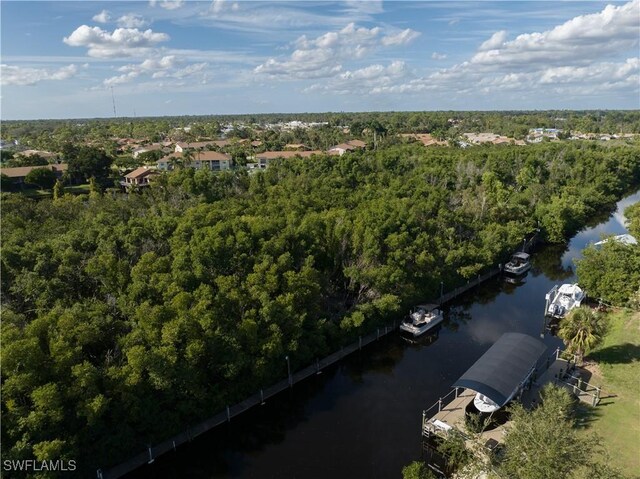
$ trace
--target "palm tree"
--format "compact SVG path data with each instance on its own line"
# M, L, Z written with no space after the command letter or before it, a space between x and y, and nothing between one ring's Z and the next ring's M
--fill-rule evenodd
M581 365L583 361L584 356L600 343L604 334L604 326L600 317L589 308L585 306L573 309L561 322L558 335L564 341L568 351L575 354L577 364Z
M183 152L183 157L182 155L183 161L183 166L188 167L190 167L194 158L194 154L192 150L190 149L185 149Z

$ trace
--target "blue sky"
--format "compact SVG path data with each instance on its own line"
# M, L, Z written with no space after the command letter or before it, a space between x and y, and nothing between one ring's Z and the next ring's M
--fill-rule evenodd
M112 90L119 116L128 116L377 110L640 109L640 0L626 2L458 1L324 1L282 2L153 0L133 2L36 2L3 0L1 7L1 115L3 119L113 117Z

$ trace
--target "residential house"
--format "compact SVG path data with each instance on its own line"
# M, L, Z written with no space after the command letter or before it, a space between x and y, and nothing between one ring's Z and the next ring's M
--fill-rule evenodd
M342 156L344 153L354 151L360 149L366 148L366 143L360 140L351 140L344 143L339 144L332 147L327 151L329 154L338 155Z
M202 169L214 171L218 171L229 170L231 167L231 157L230 155L212 151L203 151L195 153L191 166L197 170Z
M3 174L10 178L13 184L23 186L25 178L33 169L47 169L53 171L59 179L61 178L68 168L68 164L53 164L49 165L8 168L4 168L0 169L0 174Z
M425 146L444 146L448 145L447 140L439 140L434 137L430 134L426 133L417 134L413 134L409 133L410 134L401 134L400 136L404 138L414 139L420 142Z
M191 159L187 160L182 152L174 152L158 160L156 164L158 170L167 171L172 170L176 163L181 164L186 167L190 167L197 170L204 169L214 171L230 170L232 157L230 155L212 151L195 151Z
M250 169L256 168L259 169L265 169L271 161L279 158L284 159L293 158L295 157L308 158L314 155L322 154L322 152L317 150L311 151L269 151L261 153L258 153L252 158L256 160L255 166L249 166Z
M125 175L123 181L120 182L121 185L128 188L135 187L144 187L149 186L151 181L153 177L160 174L155 170L145 166L142 166Z
M163 152L164 148L162 144L151 144L134 149L132 153L133 158L137 158L140 154L152 151L157 151L159 150Z
M303 144L287 144L284 146L284 150L289 151L309 151L310 149L309 147Z
M16 153L17 156L27 157L36 156L36 155L40 157L48 160L52 160L56 158L56 154L48 151L40 150L35 150L29 149Z
M210 140L212 141L190 142L192 143L183 142L179 142L175 144L175 153L181 153L188 149L197 150L203 150L208 148L214 146L221 148L226 147L232 143L228 140Z
M176 152L170 154L163 157L156 162L157 169L163 171L167 171L171 170L176 162L181 163L182 161L182 153L174 153Z

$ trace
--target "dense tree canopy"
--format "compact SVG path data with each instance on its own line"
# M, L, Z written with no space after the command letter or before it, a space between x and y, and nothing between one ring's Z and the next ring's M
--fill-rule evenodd
M504 457L499 464L500 477L527 479L562 479L587 477L600 479L621 477L614 467L602 465L599 455L604 453L597 437L580 433L576 426L576 409L573 398L567 389L548 384L542 391L542 404L532 411L527 411L519 403L512 406L511 420L504 442L505 452Z
M504 260L526 235L540 225L553 241L561 241L598 209L611 203L640 178L640 154L633 146L601 148L590 145L548 144L529 147L481 147L468 150L399 145L368 152L281 161L257 173L180 170L163 176L144 192L130 195L93 195L89 198L64 196L38 202L13 194L2 195L2 234L3 458L77 459L82 470L111 465L207 416L284 376L283 357L288 355L295 370L393 317L402 306L437 295L443 280L447 289ZM109 162L96 153L97 161L85 170L81 160L77 171L85 176Z
M33 185L43 189L52 189L57 179L56 173L47 168L35 168L28 173L25 177L25 183Z
M111 172L111 165L114 159L108 155L104 150L96 147L82 146L78 147L72 144L66 144L63 148L63 156L68 165L67 173L70 177L85 181L92 177L102 183L106 181Z
M576 271L581 285L586 288L590 296L601 299L613 305L638 307L640 298L640 244L626 244L610 240L600 246L590 246L583 251L582 258L576 261L577 266ZM640 201L626 209L624 213L628 221L629 231L636 239L640 240Z

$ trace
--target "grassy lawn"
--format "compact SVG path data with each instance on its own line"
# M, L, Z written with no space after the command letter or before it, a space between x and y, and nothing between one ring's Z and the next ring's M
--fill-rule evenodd
M591 382L603 386L603 398L597 409L596 420L592 422L590 429L596 432L602 437L612 459L619 468L629 477L640 477L640 312L619 311L608 315L609 329L602 345L586 359L598 363Z
M52 197L52 192L49 190L29 189L25 189L19 192L22 194L30 198L40 199L44 198L48 198Z
M89 194L89 184L81 184L83 185L69 186L65 187L64 190L65 193L74 194Z

